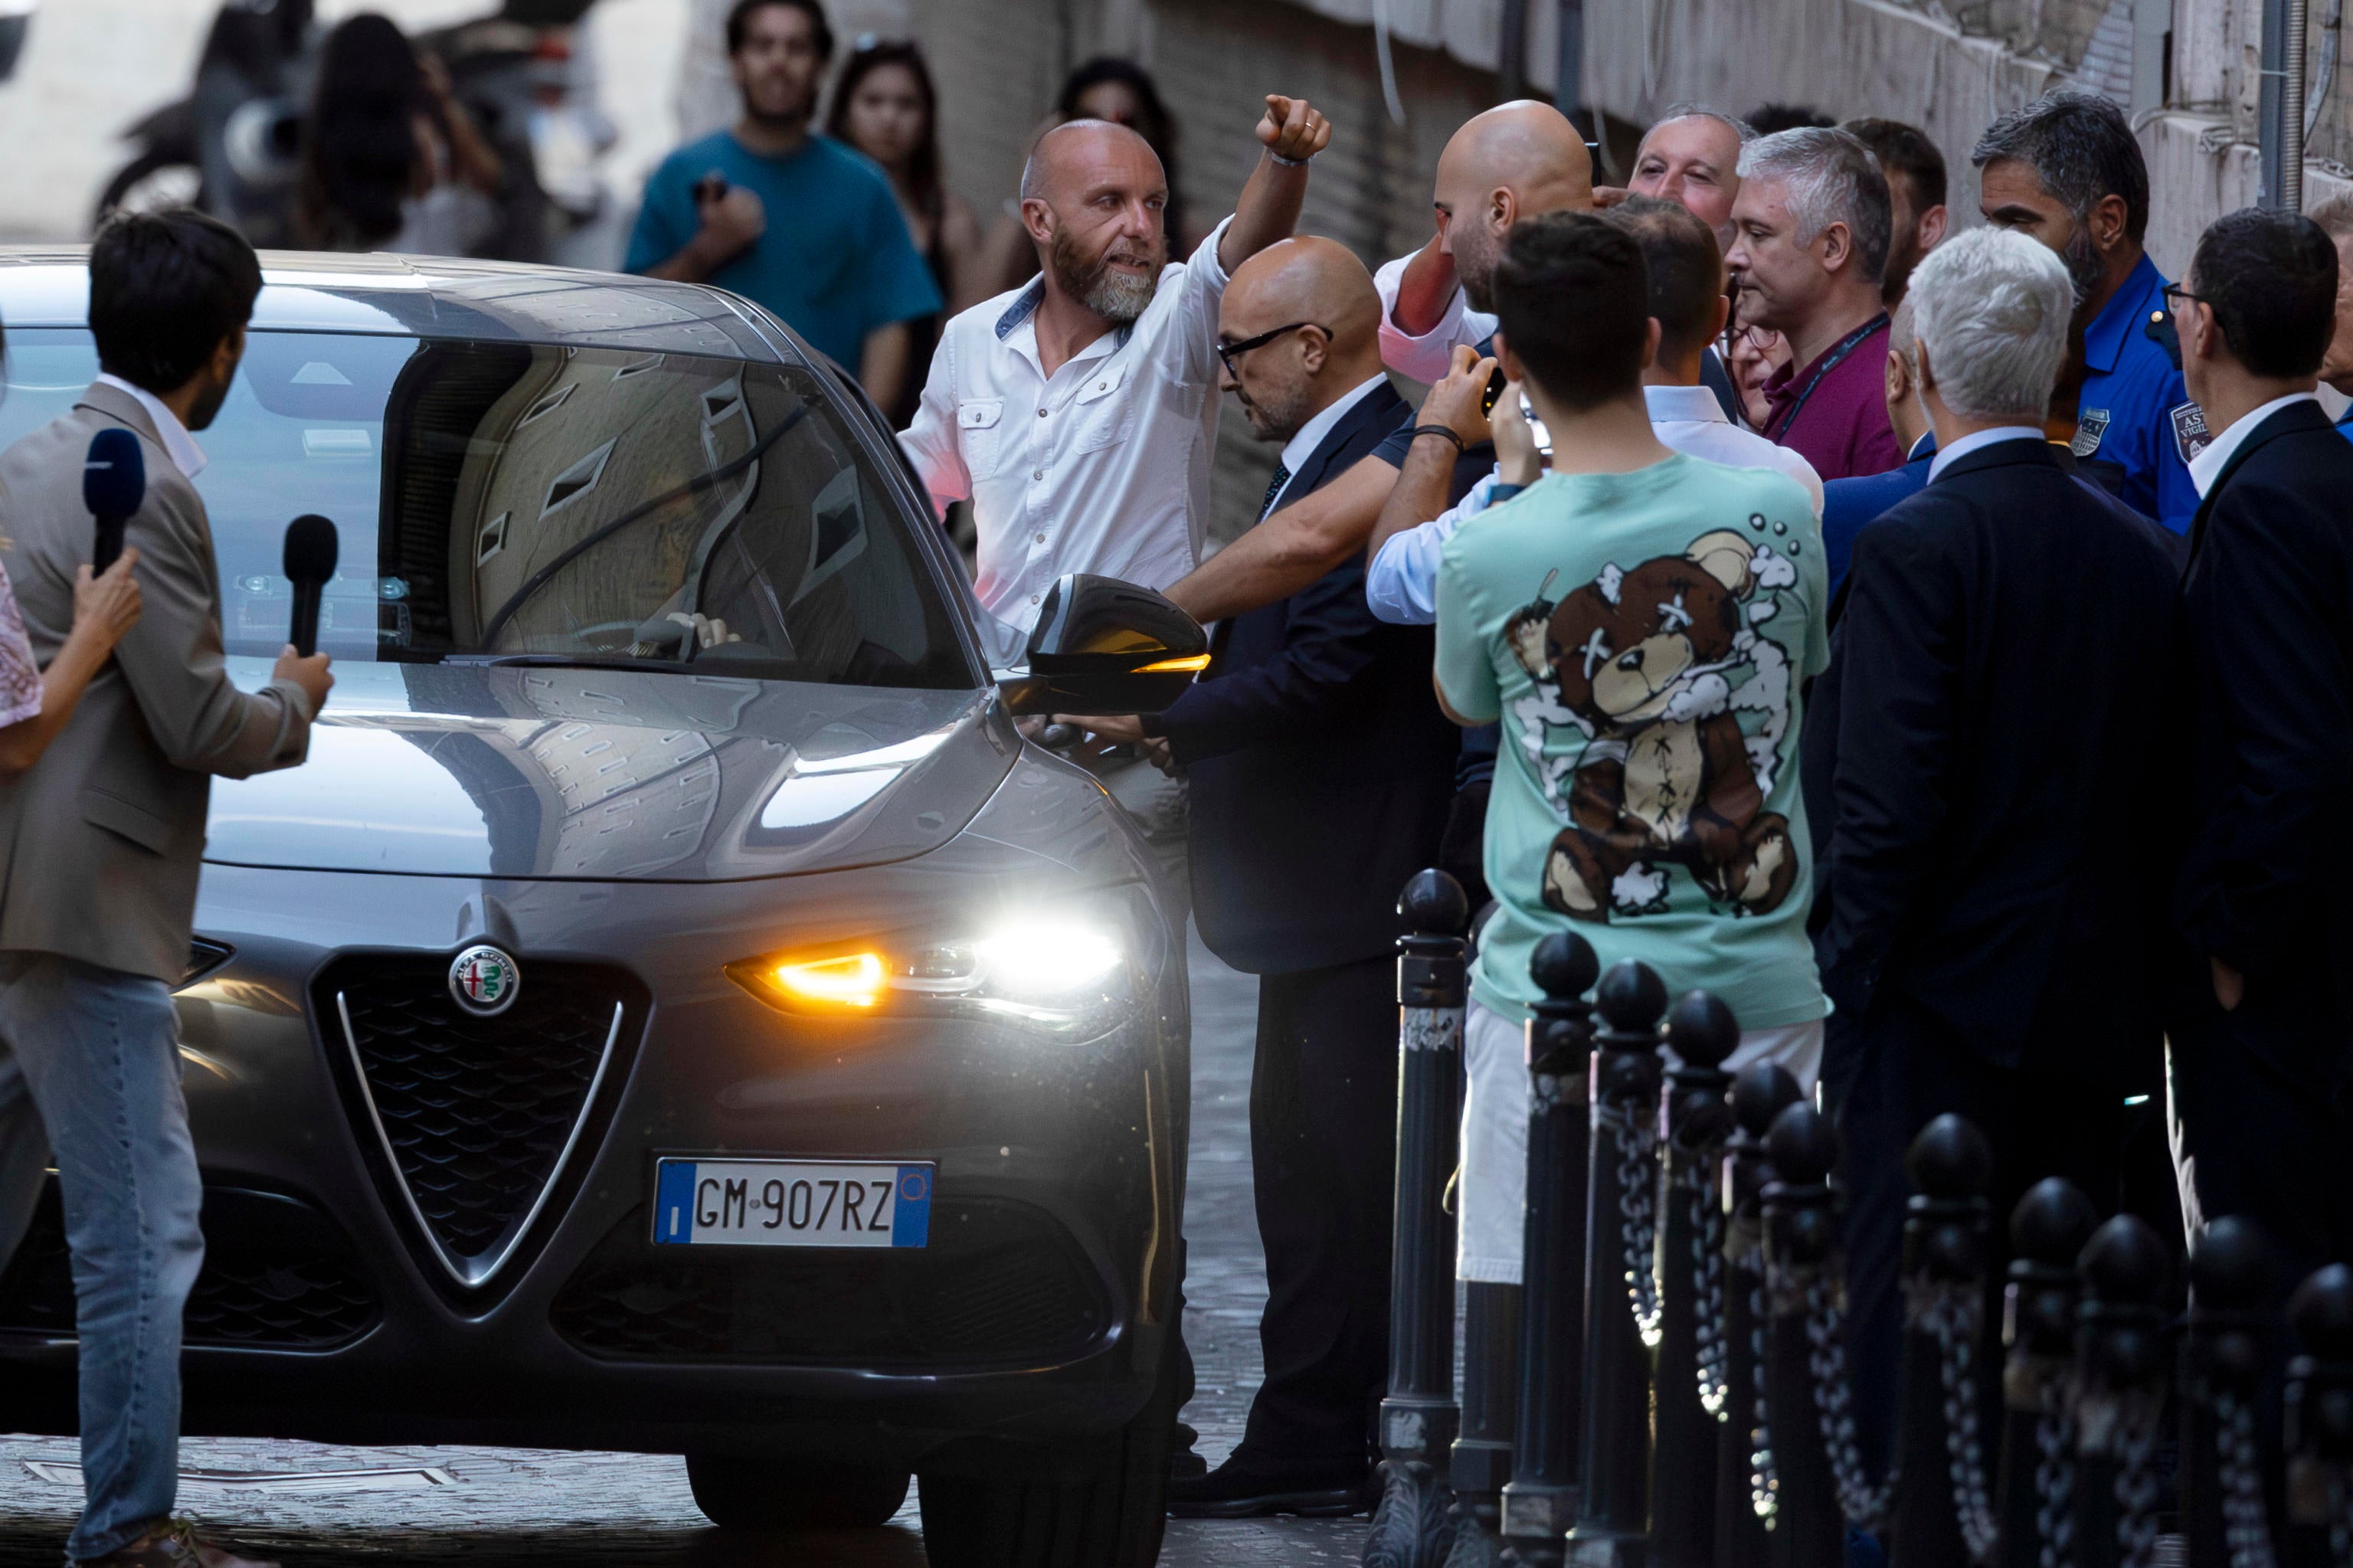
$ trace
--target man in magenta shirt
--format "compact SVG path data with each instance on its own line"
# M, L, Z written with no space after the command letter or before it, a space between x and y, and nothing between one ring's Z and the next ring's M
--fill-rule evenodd
M1891 203L1887 183L1865 144L1843 129L1803 127L1760 138L1742 149L1739 190L1731 211L1736 237L1725 260L1739 282L1741 324L1778 331L1789 345L1791 361L1765 384L1769 410L1762 434L1804 456L1824 481L1883 472L1901 465L1904 458L1887 418L1882 389L1889 333L1880 289L1891 241Z

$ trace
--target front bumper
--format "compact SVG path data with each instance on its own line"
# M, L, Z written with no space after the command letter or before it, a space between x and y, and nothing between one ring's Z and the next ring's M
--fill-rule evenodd
M905 864L744 884L527 883L208 866L197 928L236 953L180 997L190 1118L207 1182L211 1262L190 1313L185 1424L189 1431L361 1443L454 1442L671 1451L810 1452L948 1468L1115 1429L1149 1396L1167 1338L1184 1166L1187 1022L1183 951L1165 931L1147 1002L1109 1036L1082 1046L1060 1045L997 1023L906 1018L800 1019L772 1011L721 974L731 959L898 924L941 901L939 866ZM623 1044L539 1217L492 1278L467 1288L435 1256L359 1104L332 987L353 954L443 955L491 930L531 974L613 974L630 983ZM934 1161L938 1168L931 1248L903 1255L653 1248L649 1215L655 1158L666 1152ZM50 1298L47 1318L26 1303L37 1248L27 1245L0 1286L0 1427L71 1430L74 1348ZM297 1262L266 1255L279 1244L308 1249Z

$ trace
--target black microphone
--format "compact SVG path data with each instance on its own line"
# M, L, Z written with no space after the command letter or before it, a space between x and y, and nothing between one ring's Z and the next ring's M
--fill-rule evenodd
M92 559L93 575L104 573L121 555L126 521L142 505L145 487L143 459L137 438L127 428L112 427L100 430L93 438L85 461L83 488L85 505L97 520Z
M330 520L316 514L304 514L294 519L286 529L283 546L283 573L295 586L290 638L299 656L308 657L315 653L323 587L337 570L339 544L336 527Z

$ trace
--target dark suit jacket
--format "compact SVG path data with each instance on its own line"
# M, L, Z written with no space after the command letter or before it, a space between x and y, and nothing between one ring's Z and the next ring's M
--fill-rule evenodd
M2182 933L2197 953L2219 957L2246 974L2251 1001L2265 991L2313 998L2306 1041L2340 1054L2353 1039L2341 1012L2353 919L2347 895L2353 847L2343 813L2353 808L2353 448L2316 404L2299 404L2274 414L2250 434L2204 498L2193 523L2184 595L2197 697L2196 801L2175 909Z
M1875 997L1897 990L1944 1019L1993 1065L2034 1065L2140 1083L2154 1070L2158 1012L2152 973L2179 815L2169 808L2180 768L2179 631L2176 569L2154 524L2066 471L2046 443L2016 440L1969 452L1858 535L1830 667L1816 683L1806 716L1803 770L1817 847L1815 933L1825 988L1837 1003L1832 1053L1869 1026Z
M1165 736L1187 771L1195 909L1204 942L1227 963L1250 973L1286 973L1378 956L1394 949L1397 895L1410 874L1433 863L1451 792L1460 734L1437 708L1430 683L1432 629L1386 625L1373 616L1364 596L1362 558L1356 558L1290 598L1219 626L1212 662L1197 685L1145 727ZM1295 476L1286 494L1294 501L1365 457L1410 413L1386 384L1345 413Z
M1821 525L1830 594L1834 600L1850 564L1855 535L1895 504L1924 490L1936 450L1933 434L1915 445L1904 466L1881 473L1841 478L1825 482Z

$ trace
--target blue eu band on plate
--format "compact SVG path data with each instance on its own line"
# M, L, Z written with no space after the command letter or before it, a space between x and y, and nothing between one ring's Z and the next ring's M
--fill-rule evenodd
M926 1245L934 1167L928 1163L828 1162L779 1160L715 1160L662 1159L658 1164L654 1241L659 1245L813 1247L920 1248Z

